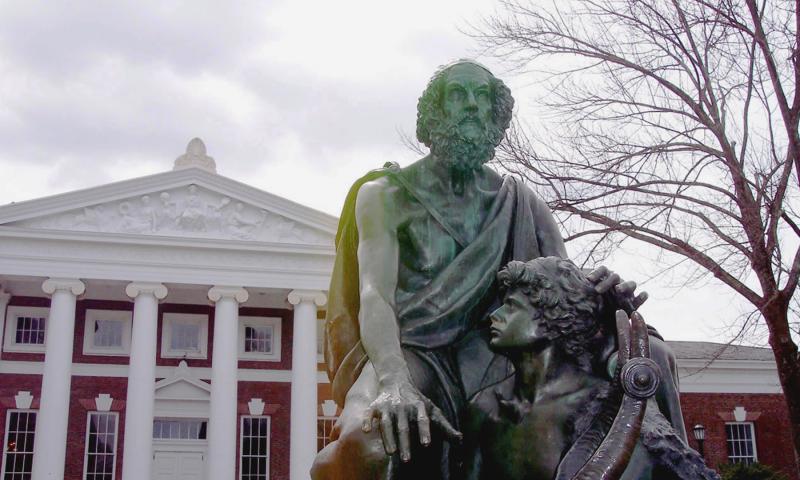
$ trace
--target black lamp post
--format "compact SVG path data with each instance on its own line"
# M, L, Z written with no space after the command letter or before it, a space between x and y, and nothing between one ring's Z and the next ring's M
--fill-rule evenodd
M693 434L698 443L698 449L700 454L704 459L704 449L703 444L704 446L705 435L706 431L704 426L702 424L698 424L693 427Z

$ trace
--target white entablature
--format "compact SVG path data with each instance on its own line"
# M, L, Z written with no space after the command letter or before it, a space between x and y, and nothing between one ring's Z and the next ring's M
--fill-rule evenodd
M244 285L257 287L326 289L333 264L336 218L217 174L197 166L189 165L181 169L0 207L0 260L4 274L49 276L204 284Z

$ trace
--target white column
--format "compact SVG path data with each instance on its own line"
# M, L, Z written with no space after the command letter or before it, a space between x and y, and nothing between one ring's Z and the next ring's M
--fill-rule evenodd
M134 305L125 415L125 446L123 454L122 478L147 480L151 477L153 421L154 411L154 392L156 364L158 302L167 296L167 288L159 283L134 282L127 285L125 294L134 299Z
M76 297L85 291L85 286L80 280L74 279L51 278L45 281L42 287L45 293L52 295L49 315L46 325L46 347L39 410L36 423L32 472L32 480L63 480L64 473L69 409Z
M208 445L208 479L234 479L236 464L237 422L238 312L239 304L248 300L248 292L242 287L214 286L209 290L208 296L215 304L215 316L214 325Z
M7 292L0 286L0 326L5 325L6 315L6 308L11 298L11 294ZM0 345L3 345L3 332L0 332ZM5 331L9 330L9 326L6 326Z
M325 293L318 291L294 290L288 294L288 300L294 307L291 398L290 429L290 480L308 480L316 453L317 435L317 307L325 305L327 299Z

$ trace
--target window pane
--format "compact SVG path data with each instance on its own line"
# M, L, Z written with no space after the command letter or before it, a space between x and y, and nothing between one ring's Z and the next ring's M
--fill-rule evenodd
M272 349L273 327L270 325L263 325L259 326L245 326L245 352L272 353Z
M199 344L200 326L196 324L190 324L174 322L172 324L172 328L170 346L172 350L178 350L199 351Z
M153 439L171 439L194 440L201 440L205 439L206 421L198 419L166 419L161 418L154 419L153 430Z
M86 465L87 479L112 480L116 458L116 441L117 415L113 413L97 412L90 412L89 417L86 447Z
M94 345L96 347L122 347L122 336L125 322L118 320L95 320Z
M33 442L36 411L16 411L8 410L7 415L9 428L5 435L4 447L5 473L5 479L30 479L32 462Z
M242 417L240 448L240 462L243 478L258 480L263 480L267 479L269 464L268 446L269 438L269 421L268 417L249 417Z
M746 422L742 423L730 423L726 424L727 449L729 462L734 463L752 463L756 460L755 453L756 449L754 432L752 423Z

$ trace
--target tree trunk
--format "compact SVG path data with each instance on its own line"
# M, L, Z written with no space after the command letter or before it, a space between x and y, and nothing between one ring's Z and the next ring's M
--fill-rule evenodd
M800 457L800 360L797 346L792 340L788 324L788 301L773 301L764 306L762 313L770 331L769 342L772 348L780 380L788 410L794 446L796 454Z

